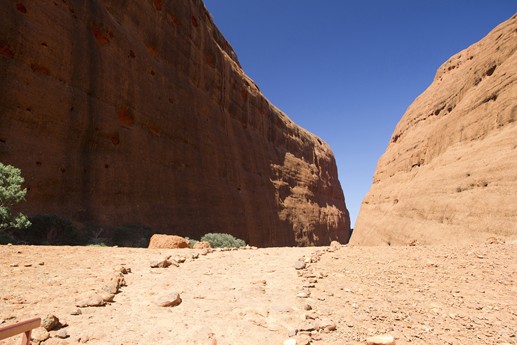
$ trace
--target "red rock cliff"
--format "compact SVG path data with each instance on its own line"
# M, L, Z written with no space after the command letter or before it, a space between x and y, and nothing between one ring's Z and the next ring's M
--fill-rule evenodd
M429 88L414 101L398 124L386 151L378 163L372 187L363 202L351 241L354 244L406 244L415 240L423 244L480 241L493 236L517 241L517 23L517 14L510 19L498 26L482 40L454 56L441 66Z
M29 189L27 201L21 209L29 214L58 214L79 222L110 227L130 223L146 224L162 232L179 234L196 238L208 232L228 232L257 246L322 245L334 240L348 241L349 220L333 154L328 145L312 134L294 124L286 115L269 103L254 83L243 72L233 50L215 26L201 0L169 1L62 0L22 1L7 0L0 3L0 160L21 168Z

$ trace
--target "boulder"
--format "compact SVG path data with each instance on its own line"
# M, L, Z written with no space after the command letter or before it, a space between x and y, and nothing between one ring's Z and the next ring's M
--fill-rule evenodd
M184 238L179 236L173 235L155 234L150 238L149 248L173 249L184 248L189 248L189 241Z

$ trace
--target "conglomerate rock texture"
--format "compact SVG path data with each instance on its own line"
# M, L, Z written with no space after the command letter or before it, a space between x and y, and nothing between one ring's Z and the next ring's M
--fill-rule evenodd
M83 224L91 223L106 227L137 223L152 227L161 233L170 233L197 238L208 232L227 232L258 246L329 244L330 240L348 241L350 224L333 154L328 145L312 134L294 124L286 115L269 103L252 80L244 74L233 50L215 26L201 0L169 1L64 0L8 1L0 2L0 160L21 168L29 190L27 200L21 209L29 214L58 214Z
M363 202L351 240L351 244L405 244L416 241L423 244L465 241L478 241L494 235L508 239L517 239L517 26L517 14L501 24L480 41L451 58L440 67L433 82L425 92L418 97L408 109L397 126L386 151L378 163L372 187Z

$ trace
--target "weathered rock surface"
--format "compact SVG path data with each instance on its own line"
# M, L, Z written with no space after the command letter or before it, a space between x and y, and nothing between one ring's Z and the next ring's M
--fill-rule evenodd
M2 161L21 168L29 191L22 210L29 214L57 214L79 222L94 223L107 228L125 224L144 224L160 231L198 238L210 231L230 233L253 245L327 245L331 240L348 241L349 220L333 154L327 144L295 124L263 96L257 86L243 72L233 50L215 26L201 0L173 1L116 2L105 0L87 2L76 0L61 2L44 0L24 3L0 2L0 115L0 156Z
M211 246L209 242L203 241L198 241L200 242L196 242L193 246L193 249L206 249L211 248Z
M517 14L510 19L498 26L482 40L454 56L441 66L429 88L414 101L398 124L386 151L378 163L372 187L363 202L351 241L352 244L417 244L444 243L469 240L483 241L492 236L517 239L517 141Z
M149 248L177 249L184 248L189 248L189 242L184 238L180 236L170 235L159 234L155 234L150 238Z

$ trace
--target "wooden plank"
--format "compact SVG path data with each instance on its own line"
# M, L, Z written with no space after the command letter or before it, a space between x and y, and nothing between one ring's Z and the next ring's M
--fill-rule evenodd
M38 328L41 324L41 318L35 318L25 321L19 322L15 324L0 328L0 340L4 339L23 333L29 333L29 340L30 342L30 331L35 328Z

